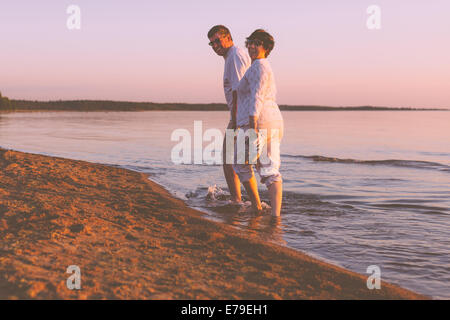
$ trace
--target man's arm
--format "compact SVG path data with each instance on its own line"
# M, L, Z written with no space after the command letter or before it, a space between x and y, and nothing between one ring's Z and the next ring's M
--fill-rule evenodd
M258 132L258 128L257 123L258 117L256 116L249 116L249 124L250 128L254 129L257 134Z
M236 129L237 125L236 123L237 115L237 92L235 91L233 91L232 107L231 114L231 129Z
M230 57L230 71L229 76L231 84L231 88L233 93L232 100L232 117L234 117L235 122L237 118L237 90L239 83L243 77L249 66L250 57L247 62L244 56L235 54Z

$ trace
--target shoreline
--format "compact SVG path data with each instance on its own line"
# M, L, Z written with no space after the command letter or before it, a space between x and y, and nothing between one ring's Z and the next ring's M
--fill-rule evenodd
M204 218L203 213L189 207L181 200L177 199L161 186L148 179L148 175L117 167L81 161L14 151L0 148L0 233L2 240L0 247L0 299L246 299L428 299L430 298L382 281L381 290L369 290L366 285L368 275L361 275L322 261L290 248L261 240L256 235L246 234L230 226ZM65 283L70 274L65 272L69 265L78 265L81 271L81 290L69 290Z

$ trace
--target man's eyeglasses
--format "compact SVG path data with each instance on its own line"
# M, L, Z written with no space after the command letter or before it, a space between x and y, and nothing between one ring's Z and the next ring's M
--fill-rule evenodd
M256 46L257 47L263 45L263 42L261 40L257 39L252 39L254 40L246 40L245 45L247 48L252 45Z
M221 39L219 38L217 39L216 39L213 41L209 42L209 46L214 46L214 44L220 45L221 43Z

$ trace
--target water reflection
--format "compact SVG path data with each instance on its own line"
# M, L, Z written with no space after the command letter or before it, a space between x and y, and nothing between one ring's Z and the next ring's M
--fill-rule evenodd
M229 204L221 206L217 204L213 206L209 205L209 210L213 211L212 216L213 214L214 219L231 226L239 228L243 233L252 235L265 241L268 241L283 245L287 244L283 237L283 232L282 217L275 217L270 214L270 210L266 210L266 212L262 214L256 214L249 211L249 206L231 205Z

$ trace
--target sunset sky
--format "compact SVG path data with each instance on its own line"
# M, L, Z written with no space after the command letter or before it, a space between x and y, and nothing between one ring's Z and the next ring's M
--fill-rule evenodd
M224 24L230 28L236 45L244 46L245 37L258 28L264 28L274 36L276 44L269 58L276 77L279 104L348 106L367 105L398 107L439 107L450 108L450 0L375 0L245 1L165 1L47 0L33 1L0 1L0 89L3 95L16 99L50 100L67 99L97 99L139 101L204 103L225 101L222 86L223 58L217 56L208 45L207 32L214 24ZM71 3L81 8L81 30L69 30L65 24L69 16L65 11ZM365 11L371 4L381 7L381 30L369 30L365 24L370 15Z

